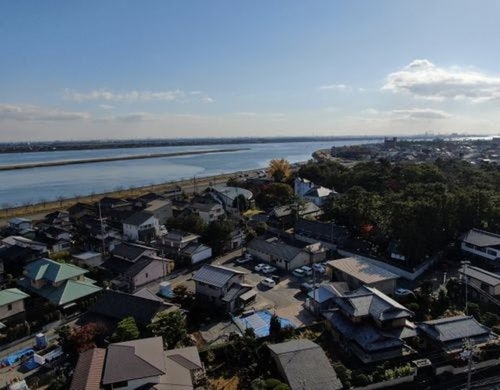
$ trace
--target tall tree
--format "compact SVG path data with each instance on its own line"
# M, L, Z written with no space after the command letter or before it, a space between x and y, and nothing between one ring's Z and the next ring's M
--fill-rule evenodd
M291 166L288 160L282 158L280 159L272 159L269 164L268 170L268 174L277 182L282 182L287 180L291 176L292 172Z
M176 347L185 343L187 339L187 332L185 316L181 311L177 310L172 312L159 312L148 327L153 335L162 337L165 345L170 349L176 348Z
M114 333L110 339L114 342L120 342L139 339L140 333L135 320L133 317L126 317L119 322Z

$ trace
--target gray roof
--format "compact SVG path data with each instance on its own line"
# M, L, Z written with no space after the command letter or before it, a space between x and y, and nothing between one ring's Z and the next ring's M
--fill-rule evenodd
M459 269L459 273L466 275L471 278L478 280L481 282L494 287L500 285L500 276L496 274L475 266L468 266L467 268L463 267Z
M168 350L165 352L166 358L166 366L167 374L161 378L161 383L154 386L154 389L163 390L186 389L193 389L192 377L191 372L204 368L200 359L198 351L196 347L190 347Z
M163 349L163 342L161 337L155 337L112 344L108 347L103 379L102 381L104 385L136 379L160 376L166 373L165 355Z
M279 241L267 241L260 238L256 238L248 244L248 248L274 256L284 260L288 262L292 261L299 253L301 253L302 249L284 243Z
M235 275L245 273L224 267L219 266L207 265L203 265L199 270L195 272L192 278L195 282L200 282L208 284L217 287L222 287Z
M481 247L491 247L500 245L500 235L485 231L477 229L472 229L465 234L462 238L463 242L467 243Z
M123 221L124 224L132 225L134 226L138 226L142 224L148 220L150 218L154 215L146 211L141 211L132 215Z
M214 203L194 203L192 206L192 208L202 212L208 212L212 211L215 208L220 208L223 210L221 205L218 203L212 202Z
M303 205L299 206L297 203L293 204L275 207L271 212L274 217L279 218L285 217L291 215L293 211L293 208L298 208L298 216L306 215L319 212L322 212L321 208L311 202L307 201Z
M334 390L341 389L342 385L337 375L321 347L309 340L294 340L287 342L268 346L274 356L276 361L292 390L300 389L317 390Z
M302 234L315 237L327 241L336 240L344 238L348 236L347 230L344 227L336 225L332 223L328 223L304 219L299 219L295 225L294 228L296 232Z
M350 257L337 260L332 260L327 263L327 265L333 268L349 275L365 284L377 283L381 281L400 278L398 275L374 264L368 261L355 257Z
M375 288L371 288L366 286L362 286L356 290L339 297L334 297L337 304L346 312L355 317L369 316L380 321L384 321L399 318L407 318L413 315L411 311Z
M459 316L450 317L441 319L423 322L417 326L430 337L435 340L444 343L457 340L461 341L466 338L471 338L481 336L486 336L490 334L490 329L480 323L472 316L459 315Z
M149 250L153 250L153 248L149 248L142 246L124 242L115 246L112 252L113 255L131 261L136 260L140 256Z

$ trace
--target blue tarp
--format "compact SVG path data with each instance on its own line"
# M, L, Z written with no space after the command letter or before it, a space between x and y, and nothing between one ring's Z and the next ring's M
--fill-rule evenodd
M269 336L269 331L270 323L272 315L269 311L264 310L262 311L258 311L250 315L246 316L235 317L234 321L243 333L245 329L252 328L254 331L257 338ZM285 318L279 317L280 322L282 328L289 327L296 328L295 324L289 320Z
M36 352L31 348L25 348L10 355L4 359L2 363L7 366L11 366L20 360L24 356L31 356Z

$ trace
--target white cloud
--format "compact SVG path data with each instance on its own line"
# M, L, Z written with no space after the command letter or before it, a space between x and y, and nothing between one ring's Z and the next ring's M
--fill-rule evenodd
M382 90L407 93L419 98L441 101L446 99L467 100L478 103L479 102L500 99L500 77L489 76L483 73L457 67L447 68L441 68L426 59L418 59L413 61L402 69L388 75Z
M208 96L204 96L199 99L202 103L214 103L215 101L216 100Z
M376 115L379 114L379 110L372 108L367 108L363 110L362 109L362 114L372 115Z
M65 99L78 102L99 101L127 102L150 101L174 101L179 100L185 97L185 93L179 89L166 91L137 91L137 90L122 92L115 92L105 89L94 90L89 92L81 92L69 89L64 90Z
M0 120L27 121L75 121L89 119L89 114L84 112L67 111L54 108L42 107L33 105L15 104L0 104Z
M329 90L346 91L350 91L351 89L351 87L345 84L326 84L328 85L323 85L318 88L320 90Z
M427 108L413 108L411 109L404 109L392 110L391 113L395 115L406 119L421 120L427 120L446 119L451 117L451 115L444 111Z

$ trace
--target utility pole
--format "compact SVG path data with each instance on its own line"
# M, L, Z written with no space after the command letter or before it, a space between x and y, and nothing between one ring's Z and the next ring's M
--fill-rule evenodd
M473 346L469 338L468 340L468 337L465 341L464 345L464 349L462 353L460 354L462 359L467 361L468 362L467 367L467 385L466 389L469 390L471 389L471 385L472 365L474 353Z
M100 199L98 203L99 218L101 230L101 237L102 253L103 258L105 255L106 250L104 234L104 230L102 216L101 206Z
M463 265L463 269L465 286L465 314L468 315L468 284L467 267L470 263L470 261L462 261L461 264Z

